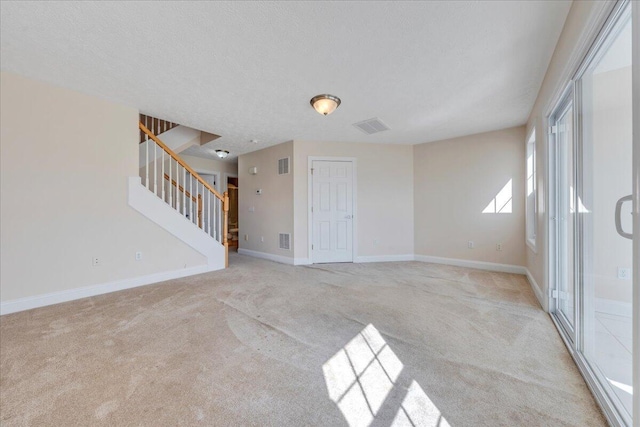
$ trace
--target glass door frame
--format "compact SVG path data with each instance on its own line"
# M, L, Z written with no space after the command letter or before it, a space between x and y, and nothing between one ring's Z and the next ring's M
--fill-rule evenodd
M549 210L550 214L549 221L550 238L549 253L550 259L558 260L560 252L560 224L562 220L560 209L560 195L557 189L562 166L559 156L558 137L560 130L553 131L552 129L557 129L558 121L566 116L568 110L572 108L572 119L573 127L576 127L576 117L574 81L572 81L566 88L548 120L549 126L548 150L549 156L549 179L550 185ZM568 340L568 345L576 346L578 336L576 332L579 328L577 324L580 317L578 313L579 307L577 299L577 283L574 283L573 307L574 319L567 319L565 314L561 311L558 303L561 290L559 286L563 272L558 268L559 262L549 263L550 269L550 284L551 294L549 311L556 316L555 320L562 329L564 333L563 339ZM577 157L576 147L574 143L571 155L573 164L576 165ZM573 235L577 236L577 221L573 221ZM573 262L573 278L577 279L576 263ZM577 259L578 248L573 246L574 260ZM573 176L573 182L577 183L575 168L571 172ZM577 206L575 202L576 192L574 188L573 195L573 206ZM574 246L574 241L566 243Z
M634 1L632 5L632 60L633 114L633 170L632 174L633 180L632 200L633 224L633 245L634 261L633 266L632 323L633 375L633 387L635 391L633 398L633 417L637 425L640 421L640 2Z
M640 89L640 42L640 1L620 0L611 7L607 18L555 105L547 116L549 131L547 141L547 177L548 183L547 236L548 240L547 277L549 288L549 313L569 351L589 387L595 396L610 424L617 427L640 425L640 236ZM579 211L578 199L583 193L583 185L580 173L583 169L582 160L582 142L581 79L618 22L622 18L630 3L632 8L633 54L633 199L633 260L633 387L635 392L633 396L633 418L636 423L617 409L611 397L612 393L611 386L605 381L599 381L600 376L587 360L584 353L584 329L583 314L585 309L583 265L584 244L582 240L584 217ZM551 127L572 103L573 109L574 168L573 175L574 181L573 202L576 212L574 227L574 245L574 320L573 331L568 326L563 314L559 313L558 300L558 284L559 272L557 267L558 241L558 217L559 209L557 185L558 173L557 143Z

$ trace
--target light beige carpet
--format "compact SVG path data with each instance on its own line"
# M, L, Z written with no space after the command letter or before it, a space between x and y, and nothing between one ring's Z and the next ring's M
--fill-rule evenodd
M467 426L598 426L606 423L547 315L540 309L525 277L415 262L291 267L234 254L227 270L4 316L0 320L0 422L3 426L26 425L148 425L388 426L392 425Z

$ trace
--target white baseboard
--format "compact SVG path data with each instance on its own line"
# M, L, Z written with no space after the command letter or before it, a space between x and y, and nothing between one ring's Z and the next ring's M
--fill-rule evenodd
M476 261L448 258L420 255L415 255L415 260L418 261L430 263L443 264L476 269L499 272L519 274L526 275L526 268L523 266Z
M284 264L295 265L295 259L292 257L288 257L262 252L247 249L239 248L238 251L239 254L246 255L254 257L268 260Z
M0 315L8 314L45 306L61 303L137 287L179 278L207 272L214 270L207 264L189 268L152 274L133 278L119 280L106 283L39 295L12 300L0 303Z
M633 312L632 309L632 304L619 301L601 298L595 298L595 311L598 312L612 315L628 317L632 317Z
M529 270L525 267L526 272L526 276L535 295L544 311L547 312L549 311L549 303L548 298L545 297L545 293L541 289Z
M398 255L389 255L367 256L359 256L355 257L354 262L357 263L385 262L411 261L413 261L415 258L413 254L402 254Z

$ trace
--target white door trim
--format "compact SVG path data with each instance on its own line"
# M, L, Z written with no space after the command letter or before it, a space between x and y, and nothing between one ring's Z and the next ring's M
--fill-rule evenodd
M319 156L308 156L308 163L307 174L308 188L307 192L308 196L308 204L307 208L308 216L307 224L308 230L308 244L307 253L310 264L313 264L313 255L312 251L313 235L312 211L313 197L313 182L312 169L313 161L336 161L351 162L353 175L352 182L353 215L352 230L352 254L353 263L356 260L358 251L357 236L357 226L359 219L357 208L357 158L353 157L341 157Z
M640 331L640 200L640 95L637 95L640 91L640 43L636 43L640 38L640 3L633 1L632 6L632 52L633 124L633 192L634 196L633 243L634 258L633 273L633 291L632 298L633 316L632 331ZM632 347L633 353L633 384L634 389L633 400L633 420L637 425L640 420L640 333L636 332L633 335Z
M234 178L238 178L238 174L236 173L226 173L226 171L223 175L222 184L219 190L221 194L228 190L228 179L229 177Z
M203 168L193 168L195 172L199 174L210 175L214 175L216 179L216 184L214 187L219 193L220 191L220 187L221 173L218 171L205 169Z

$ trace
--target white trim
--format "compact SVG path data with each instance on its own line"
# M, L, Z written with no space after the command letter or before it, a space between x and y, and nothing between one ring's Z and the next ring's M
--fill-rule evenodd
M551 115L556 106L564 96L565 85L571 81L581 66L592 45L596 39L610 14L615 7L616 1L608 1L596 3L593 10L588 18L588 22L584 27L575 44L569 59L567 60L552 92L554 94L549 100L543 111L546 118ZM552 57L552 63L554 58Z
M538 137L535 123L530 130L525 141L525 241L527 245L533 252L537 254L537 236L538 204L538 189L537 176L538 178L537 165L538 155L537 148L538 146L537 141ZM528 169L528 156L530 144L533 144L533 159L532 166L534 171L533 184L534 201L533 214L532 218L529 217L529 198L527 194L529 170ZM532 221L536 233L532 239L529 235L529 228ZM535 137L532 142L531 140L535 134Z
M359 256L354 259L354 263L364 263L387 262L393 262L414 261L416 257L412 254L400 254L396 255L389 255L367 256Z
M529 270L525 266L525 274L536 297L543 310L548 313L549 309L548 300L546 297L542 289L540 288L538 284Z
M295 265L295 260L293 257L289 257L262 252L241 248L239 248L238 251L239 254L267 260L289 265Z
M294 264L295 266L302 265L311 265L311 260L308 258L294 258Z
M228 178L238 178L238 174L236 173L235 173L226 172L222 174L223 177L222 182L223 180L222 185L221 189L222 189L221 193L223 193L228 190Z
M141 177L128 177L128 203L131 207L198 252L206 257L208 265L214 270L225 268L225 249L223 245L166 203L160 198L141 184Z
M343 161L352 163L352 201L353 205L352 244L352 259L354 263L358 256L358 247L357 243L358 239L357 226L359 219L357 208L357 157L342 157L320 156L308 156L307 179L307 187L308 204L307 208L308 218L307 229L308 237L308 243L307 254L311 264L313 264L313 255L312 251L313 237L313 220L312 215L313 193L312 169L313 161Z
M640 95L640 43L636 43L640 38L640 3L635 1L632 4L632 80L633 104L632 108L633 120L633 184L634 204L633 227L634 232L633 245L633 281L632 304L633 309L632 330L640 331ZM632 347L633 361L633 378L632 385L636 391L633 396L633 418L637 424L640 420L640 332L633 335Z
M536 235L536 239L532 239L526 238L525 240L527 245L531 251L535 254L537 254L537 249L536 245L535 240L537 240L537 236ZM537 220L537 214L536 216L536 222Z
M222 178L221 179L222 174L218 171L205 169L206 168L193 168L194 171L200 175L214 175L215 177L216 185L213 187L220 193L221 193L220 189L220 185Z
M632 318L632 304L628 302L625 302L602 298L595 298L595 311L601 313L619 316L627 317Z
M527 269L523 266L477 261L459 259L420 255L415 255L415 260L423 262L456 266L477 269L491 271L526 275Z
M207 265L201 265L199 266L171 271L152 274L138 277L119 280L56 292L21 298L0 303L0 315L8 314L56 304L80 299L138 287L165 281L208 272L213 270Z

